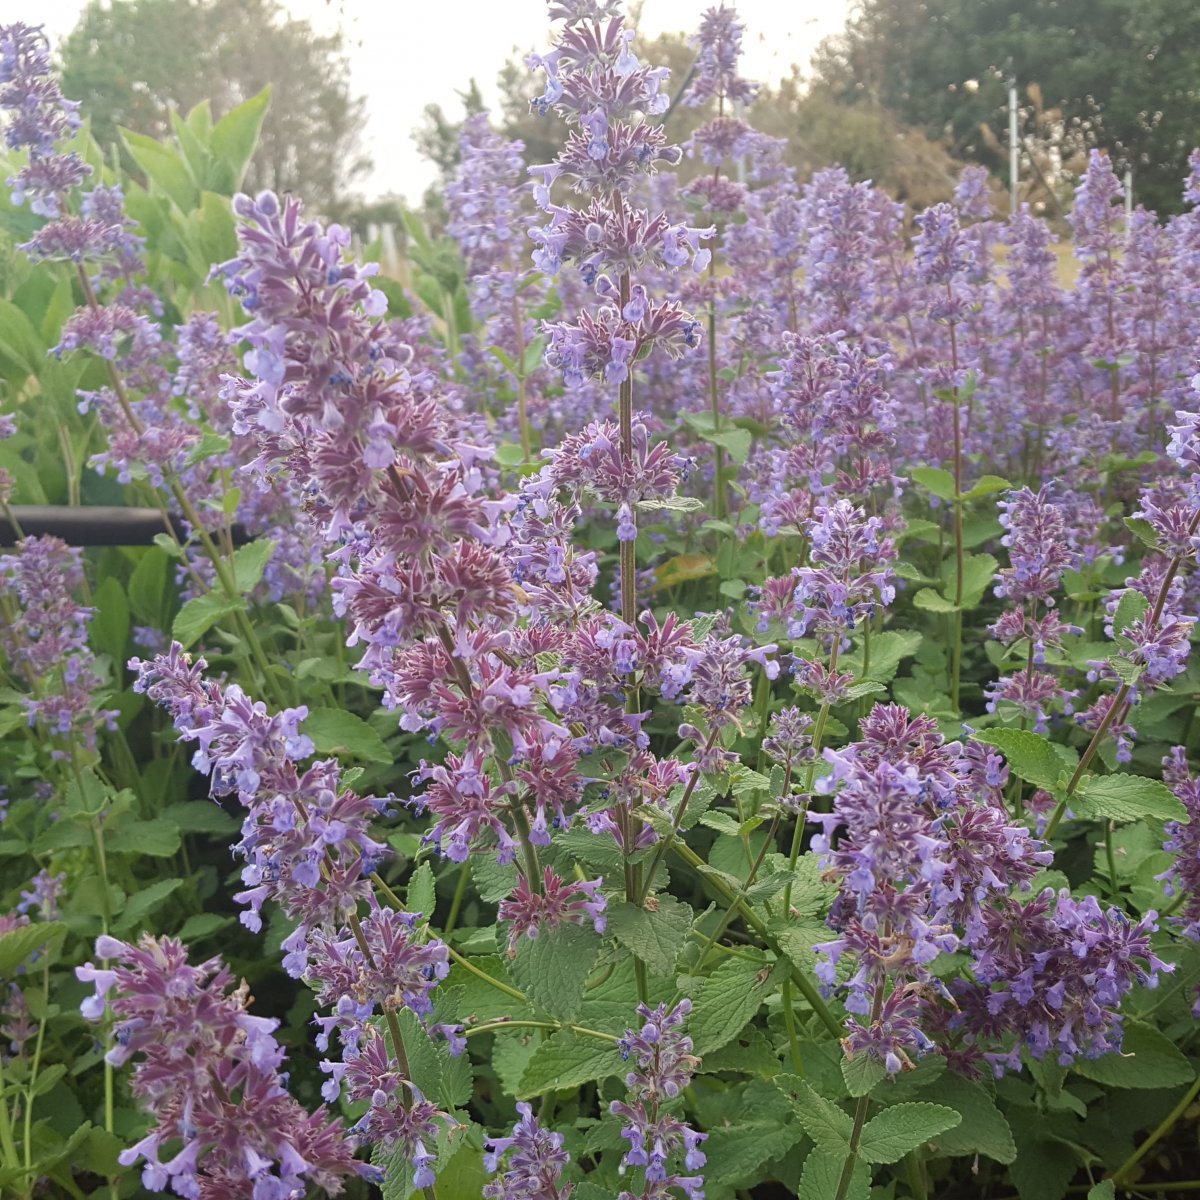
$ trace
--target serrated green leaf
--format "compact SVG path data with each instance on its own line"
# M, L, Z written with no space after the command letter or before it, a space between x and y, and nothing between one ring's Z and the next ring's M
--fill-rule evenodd
M525 992L531 1002L562 1021L574 1021L583 1002L585 983L598 958L601 946L600 937L589 927L564 925L556 929L543 929L536 938L521 937L516 945L516 957L509 964L510 972L518 987Z
M962 1120L959 1125L942 1133L938 1138L939 1153L948 1156L983 1154L1005 1165L1014 1161L1017 1152L1012 1132L1005 1117L983 1087L951 1071L944 1071L933 1081L927 1093L939 1102L961 1113Z
M162 811L161 815L172 821L183 834L200 833L207 833L219 835L230 835L236 832L239 827L237 820L224 811L219 804L211 800L198 799L169 805Z
M172 636L188 649L205 633L222 619L234 612L246 608L242 599L232 600L222 594L213 592L191 599L180 610L173 623Z
M697 1053L703 1055L724 1045L739 1033L757 1012L763 1000L771 973L768 968L761 968L753 962L738 958L732 958L724 962L706 979L694 1001L688 1029Z
M961 1123L963 1117L957 1111L943 1106L924 1102L912 1102L890 1106L871 1119L863 1129L860 1144L860 1153L866 1161L880 1164L896 1162L906 1154Z
M319 708L311 710L300 727L313 741L316 753L323 755L333 754L358 758L364 761L388 764L392 763L392 756L378 734L360 717L341 709Z
M1115 1182L1111 1179L1106 1179L1098 1183L1089 1189L1087 1196L1087 1200L1115 1200L1116 1193L1115 1188Z
M1139 540L1152 549L1158 550L1158 535L1153 525L1146 519L1134 517L1124 517L1124 524Z
M234 552L234 567L237 590L244 595L252 591L262 579L267 564L276 548L277 543L268 539L260 539L243 546Z
M851 1096L856 1098L869 1094L872 1090L887 1074L885 1067L877 1058L863 1053L852 1058L844 1056L841 1063L842 1074Z
M607 933L659 975L670 975L690 932L694 915L690 906L665 893L651 898L656 907L640 906L622 902L608 909Z
M406 905L409 912L420 915L427 921L431 919L436 905L436 890L433 872L428 862L424 862L417 867L409 881L406 893Z
M957 611L957 607L952 601L947 599L931 588L922 588L913 595L913 607L927 611L938 613L948 613Z
M956 493L954 476L944 469L928 467L917 467L910 472L910 476L914 482L933 495L941 499L949 501L954 500Z
M1171 1040L1152 1026L1141 1021L1127 1020L1121 1051L1093 1059L1079 1059L1071 1068L1079 1075L1110 1087L1136 1089L1169 1088L1189 1083L1195 1078L1195 1072L1189 1060Z
M496 446L493 455L494 460L502 466L515 467L522 465L525 461L523 449L519 445L512 443L502 443Z
M1014 729L990 729L971 734L974 740L996 748L1003 754L1012 773L1036 787L1053 790L1064 771L1063 758L1046 737L1029 731Z
M964 499L975 499L1011 489L1012 485L1007 479L991 474L984 474L965 494Z
M186 457L185 465L190 467L226 452L231 448L230 438L212 431L205 431L200 439Z
M574 1089L587 1082L595 1082L624 1072L626 1066L615 1043L579 1036L568 1030L556 1033L537 1048L522 1078L516 1099L528 1099L552 1091Z
M693 512L704 508L704 502L695 497L677 496L655 497L638 500L636 504L636 508L648 511L662 511Z
M832 1200L837 1195L846 1160L846 1154L817 1146L809 1154L805 1161L796 1200ZM869 1200L871 1192L869 1167L860 1159L856 1164L843 1200Z
M1124 822L1149 818L1187 822L1188 814L1183 805L1165 784L1147 777L1124 774L1093 776L1084 781L1072 798L1071 807L1080 816Z
M788 1098L800 1123L819 1148L840 1154L843 1161L849 1150L851 1133L853 1125L852 1119L832 1102L819 1095L805 1079L792 1074L781 1074L775 1081Z
M17 968L25 964L35 952L48 945L57 943L67 933L67 927L63 922L52 921L33 923L0 933L0 976L11 977Z
M1114 633L1121 634L1144 615L1148 609L1149 603L1147 597L1141 592L1132 588L1127 588L1122 594L1113 615L1112 621Z

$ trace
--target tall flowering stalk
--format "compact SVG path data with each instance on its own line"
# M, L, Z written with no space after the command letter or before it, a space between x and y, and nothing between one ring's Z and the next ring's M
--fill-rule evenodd
M599 375L618 388L616 457L621 472L632 471L640 455L634 411L634 364L657 349L673 358L698 344L698 323L674 301L653 299L633 277L641 267L705 269L712 255L700 243L714 232L674 223L665 215L637 207L632 198L637 182L663 165L678 163L681 151L667 143L663 127L652 119L667 110L666 69L643 66L632 52L633 29L626 29L619 2L597 5L590 0L552 0L549 14L562 23L553 50L529 60L546 74L546 90L533 106L539 113L552 111L567 121L570 131L564 148L551 164L532 168L539 181L534 197L551 219L533 232L535 264L554 273L566 263L575 263L600 300L594 311L582 310L577 321L549 324L548 361L563 368L568 378ZM640 489L626 497L617 511L622 622L631 629L637 619L637 504L650 496ZM554 184L592 198L585 208L555 203L551 197ZM629 865L626 872L626 896L636 899L642 885L638 867ZM638 688L627 688L627 712L639 711ZM637 840L636 820L625 834L626 846Z
M250 1014L247 984L235 985L229 970L216 957L193 967L180 941L146 935L135 945L104 936L97 941L96 955L113 966L84 965L75 970L80 980L94 985L96 994L83 1003L84 1016L98 1021L108 1006L116 1020L116 1044L107 1055L116 1067L136 1058L131 1091L156 1118L151 1132L119 1156L125 1167L143 1160L142 1184L151 1193L169 1189L190 1200L246 1197L255 1200L280 1200L302 1194L311 1183L337 1196L346 1178L354 1175L380 1183L381 1171L354 1160L355 1145L335 1119L307 1112L287 1093L283 1050L274 1035L279 1021ZM164 1162L159 1153L165 1145L175 1151Z

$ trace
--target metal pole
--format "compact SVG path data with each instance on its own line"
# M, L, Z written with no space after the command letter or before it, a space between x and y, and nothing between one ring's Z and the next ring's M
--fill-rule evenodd
M1124 200L1126 222L1127 228L1131 221L1133 210L1133 174L1131 166L1127 166L1124 175Z
M1017 86L1015 76L1009 77L1009 161L1010 183L1010 213L1017 213L1019 202L1018 196L1019 186L1019 150Z

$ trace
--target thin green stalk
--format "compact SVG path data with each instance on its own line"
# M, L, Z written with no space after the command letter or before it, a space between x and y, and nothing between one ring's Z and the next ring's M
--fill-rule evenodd
M730 903L727 907L711 933L707 935L692 973L699 975L704 967L707 954L723 934L736 914L736 903ZM753 884L768 850L773 843L780 819L778 812L774 817L762 846L751 867L742 889L747 891ZM676 996L676 1001L682 996Z
M794 1011L792 1001L792 981L789 977L783 981L781 992L782 1012L789 1045L789 1051L796 1074L803 1078L806 1074L798 1038Z
M1133 1170L1142 1160L1174 1127L1200 1093L1200 1079L1198 1077L1179 1102L1132 1154L1113 1173L1111 1177L1116 1186L1121 1187ZM1154 1185L1155 1189L1161 1185Z
M442 940L447 940L456 926L464 899L471 872L470 860L466 859L461 866L455 892L453 897L450 911L441 934Z
M41 1011L29 1079L26 1089L24 1119L24 1133L23 1142L25 1171L30 1172L32 1168L33 1141L32 1136L34 1102L47 1022L47 1012L49 1001L49 967L47 962L43 964L42 977L42 996Z
M384 1015L392 1043L392 1051L410 1103L416 1095L411 1083L411 1070L398 1019L394 1010L386 1007ZM355 912L348 917L348 924L363 956L369 966L374 970L376 964L369 945L365 939L360 920ZM423 1195L429 1200L436 1200L436 1184L422 1189Z
M1043 840L1048 841L1057 828L1067 808L1069 801L1094 758L1105 735L1118 716L1123 718L1132 686L1123 682L1083 753L1062 797L1055 809L1043 835ZM1164 576L1154 605L1147 620L1147 628L1153 629L1161 618L1171 586L1182 564L1182 556L1177 556L1172 559ZM1188 527L1189 537L1195 534L1200 526L1200 512L1196 513Z
M616 1035L577 1025L554 1021L500 1018L473 1027L464 1031L463 1036L466 1039L485 1033L518 1028L527 1028L553 1031L568 1031L584 1037L615 1043L619 1040Z
M20 1169L22 1160L15 1143L12 1130L12 1118L7 1100L3 1098L5 1087L3 1064L3 1056L0 1054L0 1148L3 1152L6 1167L15 1171Z
M520 1002L527 1002L525 993L497 979L481 969L468 958L452 947L447 946L448 953L453 962L497 990Z
M714 889L727 901L736 898L740 916L762 941L781 959L788 959L777 940L769 932L766 925L745 900L722 880L714 876L702 876L703 885ZM840 1039L844 1032L841 1026L835 1019L814 985L795 964L791 964L791 977L795 985L826 1028L834 1037ZM673 841L671 848L694 870L703 865L703 860L683 841Z
M860 1141L870 1103L869 1094L864 1094L858 1100L855 1110L848 1151L834 1200L845 1200L856 1168ZM876 1025L879 1020L884 1000L884 985L880 983L875 986L869 1027Z

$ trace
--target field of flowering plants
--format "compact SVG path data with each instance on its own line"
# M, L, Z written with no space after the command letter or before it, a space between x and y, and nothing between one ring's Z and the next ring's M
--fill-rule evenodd
M1200 664L1188 662L1200 590L1200 208L1167 221L1125 205L1108 158L1094 153L1062 235L1079 266L1064 285L1054 230L1029 211L997 217L984 171L967 169L953 201L915 214L835 168L798 183L772 141L736 117L755 89L737 73L741 28L731 8L697 13L696 66L685 87L642 59L617 0L551 0L539 112L563 134L559 157L534 169L479 116L467 121L444 231L410 219L401 281L291 197L238 194L268 99L259 96L215 121L206 105L178 117L166 142L125 133L126 173L59 87L39 29L0 25L0 110L7 184L0 206L0 587L0 1195L485 1200L1047 1200L1200 1195L1200 823ZM101 505L112 532L83 547L38 530ZM682 148L669 140L674 106L697 107L706 120ZM154 536L123 545L121 520L149 511ZM1184 196L1200 205L1200 153Z

